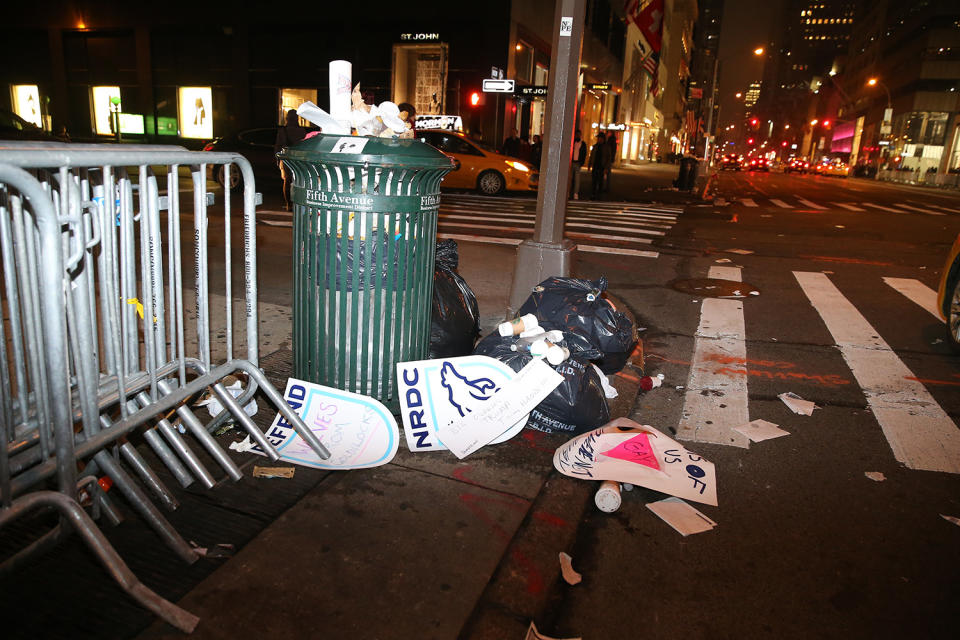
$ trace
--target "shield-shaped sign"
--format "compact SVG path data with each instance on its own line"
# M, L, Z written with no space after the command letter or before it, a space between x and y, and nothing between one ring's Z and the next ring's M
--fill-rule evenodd
M554 467L565 475L586 480L612 480L642 486L685 499L717 506L717 491L714 465L654 428L620 417L602 427L576 437L557 449L554 456Z

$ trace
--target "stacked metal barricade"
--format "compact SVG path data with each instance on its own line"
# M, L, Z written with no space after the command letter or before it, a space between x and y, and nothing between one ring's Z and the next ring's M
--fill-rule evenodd
M179 503L151 465L163 464L182 487L197 482L212 490L220 473L238 481L243 473L210 433L227 419L233 419L274 460L279 454L243 409L258 389L323 459L328 453L257 367L257 294L254 178L249 163L239 154L192 152L178 147L4 143L0 148L0 310L0 527L35 511L54 508L60 524L0 565L0 572L8 572L75 530L125 591L170 624L191 632L198 618L158 596L135 577L98 528L95 518L119 519L115 491L105 492L98 481L106 475L126 501L185 563L193 563L198 556L158 509L176 509ZM231 193L225 189L222 232L209 233L207 171L210 166L243 176L243 317L237 332L234 321ZM206 425L189 407L203 392L212 392L225 409ZM236 399L221 381L240 371L250 383ZM181 181L193 205L181 209ZM192 229L181 229L181 222L192 220ZM233 353L245 345L244 359Z

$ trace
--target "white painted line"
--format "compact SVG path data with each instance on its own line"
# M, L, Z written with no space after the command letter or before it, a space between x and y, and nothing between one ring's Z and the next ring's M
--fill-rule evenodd
M937 308L937 292L931 289L919 281L915 279L883 277L884 282L909 299L914 302L933 315L938 320L942 320Z
M486 225L480 224L456 223L445 223L442 219L438 223L442 225L478 229L484 229L511 232L530 233L534 227L511 227L500 225Z
M943 206L930 203L911 201L917 204L921 204L950 212L955 213L960 213L960 209Z
M684 399L684 405L677 433L678 439L728 445L749 448L749 439L733 429L749 422L746 372L742 375L729 375L730 368L743 369L746 365L745 330L742 301L736 300L707 298L703 300L700 321L695 340L694 353ZM707 277L740 281L740 267L711 267Z
M745 198L740 200L740 201L744 206L749 207L757 207L759 206L753 199Z
M259 223L269 226L278 227L287 227L292 228L293 224L293 221L275 220L258 220Z
M795 208L793 206L786 203L781 200L777 199L771 199L770 201L780 208L791 209Z
M620 231L643 235L664 236L666 232L642 228L619 226L612 226L593 224L584 224L567 222L564 227L568 228L595 229L609 231Z
M897 460L914 469L960 473L960 430L920 382L914 379L914 375L857 310L840 292L825 274L812 272L794 272L794 276L825 323L862 390Z
M618 236L598 234L593 234L574 232L567 232L565 235L572 238L581 238L589 240L598 239L615 241L638 244L652 244L652 238L630 238L622 236Z
M831 204L847 209L851 211L859 212L863 212L866 210L864 209L848 203L832 202Z
M487 215L472 215L470 216L444 213L441 211L439 215L440 220L468 220L475 221L480 220L488 222L499 222L518 223L533 222L532 218L529 220L522 219L514 217L503 217Z
M657 258L660 254L657 252L615 247L606 247L576 244L576 249L580 251L587 252L621 255L650 258Z
M275 210L258 208L256 211L257 216L264 214L276 215L286 217L293 218L293 212L284 210Z
M438 233L436 238L443 239L450 239L467 242L487 243L498 244L512 245L516 246L522 243L523 239L482 236L469 235L461 234L456 234Z
M894 213L908 213L901 210L883 206L878 205L871 203L863 202L865 203L860 203L864 206L873 208Z
M822 210L827 210L828 208L817 204L813 202L795 195L798 201L802 203L806 206L813 209Z
M941 216L947 215L946 213L938 211L933 211L929 209L925 209L916 207L902 203L896 203L896 206L907 209L930 215L934 215Z

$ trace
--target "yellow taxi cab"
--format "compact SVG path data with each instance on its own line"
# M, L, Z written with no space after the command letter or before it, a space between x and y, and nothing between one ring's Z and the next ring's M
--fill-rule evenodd
M815 168L815 172L821 175L844 177L848 177L850 169L848 165L839 160L824 160Z
M955 349L960 350L960 235L958 235L949 253L943 269L938 290L937 307L946 322L949 339Z
M444 178L442 186L456 188L475 189L484 195L498 195L508 190L517 191L536 191L539 183L539 174L535 167L518 159L500 154L485 144L468 138L459 132L444 130L422 130L418 129L415 134L418 139L436 148L454 159L457 167Z

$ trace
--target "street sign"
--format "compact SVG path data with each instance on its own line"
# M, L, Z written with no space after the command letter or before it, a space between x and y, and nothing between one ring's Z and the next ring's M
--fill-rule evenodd
M504 70L498 67L494 66L491 69L491 73L490 78L495 79L504 79Z
M520 87L518 93L523 96L546 96L548 93L548 86L524 86Z
M482 88L483 92L492 92L513 93L515 89L515 81L511 79L484 79L482 83Z

